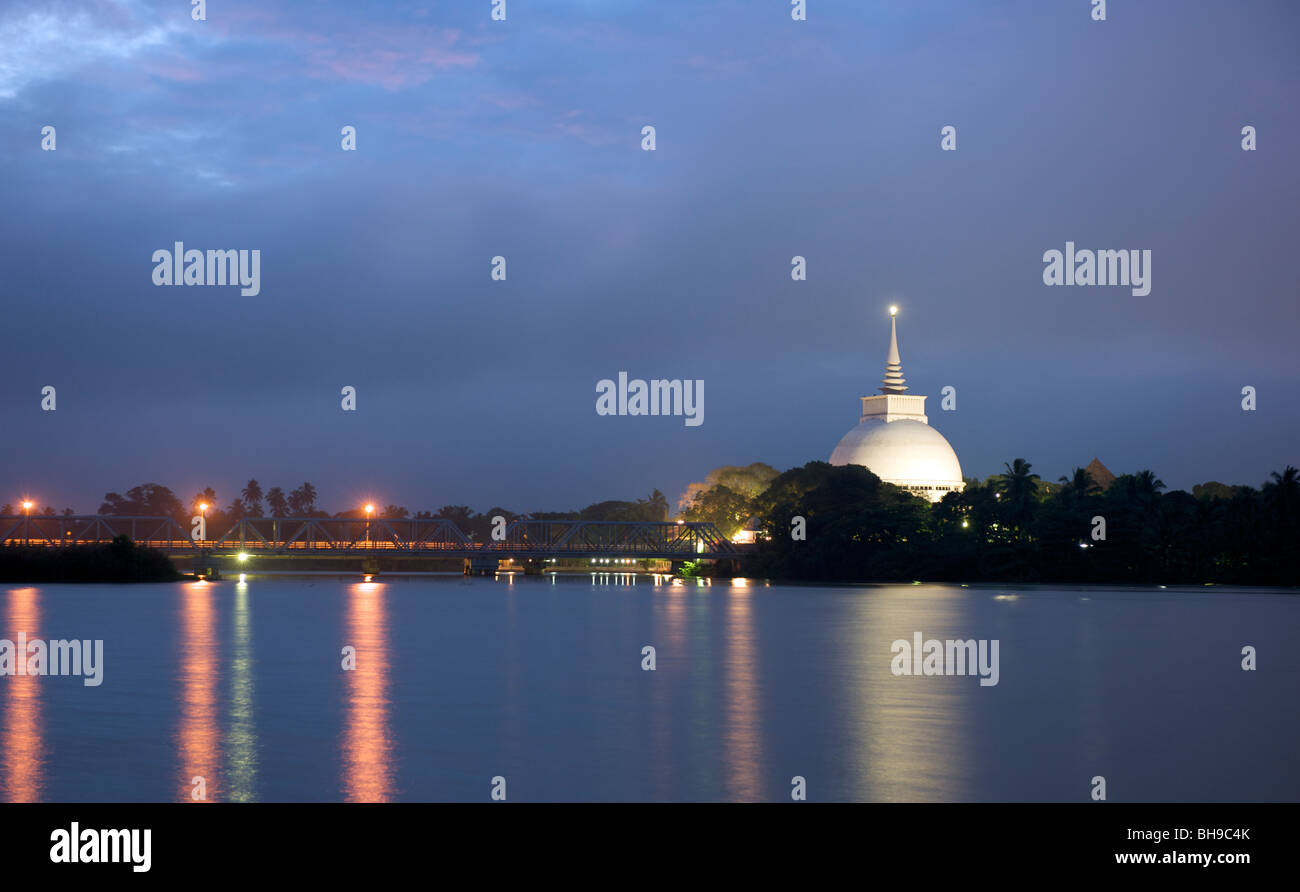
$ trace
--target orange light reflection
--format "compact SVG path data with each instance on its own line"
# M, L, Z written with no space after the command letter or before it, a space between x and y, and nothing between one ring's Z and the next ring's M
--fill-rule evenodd
M38 677L23 674L5 678L2 717L0 721L0 789L6 802L35 802L40 800L43 790L43 720ZM9 590L5 637L17 648L19 632L24 633L28 641L39 637L40 617L39 591L35 587ZM26 661L27 653L14 653L14 660Z
M178 734L178 753L181 771L178 799L184 802L217 801L220 790L220 759L221 733L217 715L218 683L218 658L217 615L214 601L219 588L200 581L185 585L181 597L181 656L180 660L181 722ZM195 798L196 777L201 777L204 798Z
M347 594L346 643L356 648L356 668L343 673L346 702L345 726L342 744L343 788L346 799L353 802L386 802L393 796L393 780L390 762L392 747L389 724L387 619L383 584L373 583L352 584Z

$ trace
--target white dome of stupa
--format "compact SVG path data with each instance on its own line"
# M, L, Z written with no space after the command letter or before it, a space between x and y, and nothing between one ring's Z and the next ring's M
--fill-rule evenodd
M932 501L938 501L949 492L964 489L960 465L954 450L942 434L929 425L925 410L925 396L907 395L897 346L896 307L891 307L891 339L886 373L880 395L862 398L862 414L859 424L843 437L830 455L829 464L841 466L853 464L865 466L884 481L907 489Z

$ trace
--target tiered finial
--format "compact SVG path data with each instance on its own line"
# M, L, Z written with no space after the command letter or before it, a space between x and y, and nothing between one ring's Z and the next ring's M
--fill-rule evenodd
M901 361L897 344L896 323L897 306L890 306L891 322L891 336L885 376L882 382L883 386L879 388L883 394L904 394L908 389L905 385L905 379L901 372Z

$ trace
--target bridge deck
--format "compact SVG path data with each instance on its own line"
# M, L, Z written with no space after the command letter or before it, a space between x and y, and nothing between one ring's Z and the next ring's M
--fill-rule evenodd
M104 544L124 534L137 544L177 556L245 553L251 556L304 557L368 555L391 557L499 557L543 558L607 556L648 558L737 557L741 550L708 522L514 521L497 526L497 537L478 543L448 520L437 518L400 519L312 518L244 518L214 538L199 538L199 522L188 532L172 517L123 517L108 515L77 515L73 516L0 516L0 544L62 547Z

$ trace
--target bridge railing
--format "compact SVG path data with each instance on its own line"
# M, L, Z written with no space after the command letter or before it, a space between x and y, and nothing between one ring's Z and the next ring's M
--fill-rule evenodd
M463 549L472 547L470 539L451 521L442 518L400 519L310 518L246 518L240 520L227 532L212 542L209 547L220 548L267 548L273 550L308 549L344 550L396 549L409 551Z
M443 518L395 519L369 518L242 518L219 537L198 541L172 518L101 515L68 516L0 516L0 544L24 544L54 546L101 544L125 534L139 545L173 551L243 551L274 554L399 552L410 554L541 554L554 556L610 554L660 556L728 556L739 551L711 522L649 522L518 520L505 524L502 538L476 542L451 521Z
M519 520L506 525L503 540L484 542L484 550L508 552L521 551L545 551L559 554L568 553L636 552L659 554L735 554L736 546L724 537L711 522L681 522L547 521Z
M0 544L10 545L21 544L58 547L108 542L120 535L125 535L141 546L172 549L197 548L190 534L171 517L94 515L18 516L0 516Z

